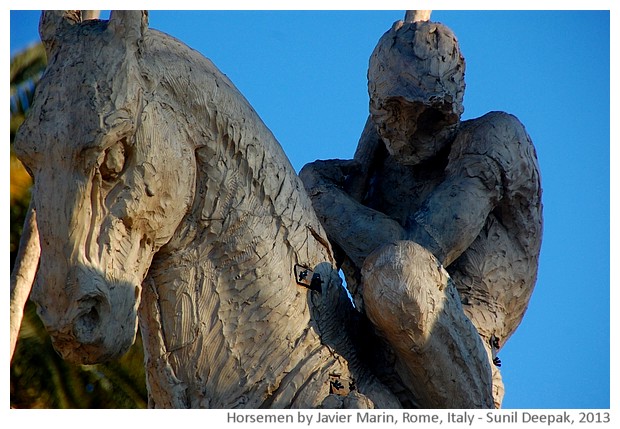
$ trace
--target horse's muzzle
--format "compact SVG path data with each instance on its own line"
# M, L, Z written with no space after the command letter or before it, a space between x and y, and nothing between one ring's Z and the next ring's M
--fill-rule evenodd
M60 314L55 311L56 307L48 299L46 295L37 294L37 302L40 316L50 334L55 349L65 359L74 363L91 364L118 358L134 343L137 326L137 316L136 311L139 297L135 286L124 282L106 280L103 275L90 268L84 267L74 267L68 274L64 287L65 297L68 304L64 313ZM42 289L47 287L43 284Z

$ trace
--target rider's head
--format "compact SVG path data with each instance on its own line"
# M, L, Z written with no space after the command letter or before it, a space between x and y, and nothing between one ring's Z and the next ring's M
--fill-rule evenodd
M379 41L370 59L368 78L371 117L390 154L403 164L415 164L436 154L444 145L463 112L464 79L465 63L453 32L442 24L429 21L405 23L399 20Z

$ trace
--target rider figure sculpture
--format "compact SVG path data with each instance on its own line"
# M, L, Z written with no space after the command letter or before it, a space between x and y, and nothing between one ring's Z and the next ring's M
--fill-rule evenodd
M381 38L371 56L368 74L370 114L353 160L335 160L319 161L306 165L300 174L339 257L357 309L363 311L363 289L374 286L365 283L361 269L367 256L385 244L405 240L413 241L431 252L447 271L456 286L463 310L482 338L491 362L495 406L501 406L503 391L496 353L520 324L535 284L542 234L542 211L540 174L535 150L525 128L514 116L501 112L491 112L479 118L462 121L465 63L453 32L441 23L412 20L408 22L399 21Z

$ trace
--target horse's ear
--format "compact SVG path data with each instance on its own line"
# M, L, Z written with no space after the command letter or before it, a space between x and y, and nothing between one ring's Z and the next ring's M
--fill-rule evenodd
M108 30L113 32L116 36L125 40L129 43L136 43L141 40L148 27L148 11L140 11L133 10L131 11L112 11L110 14L110 18L108 26Z
M73 25L82 21L81 16L81 11L77 10L69 10L65 11L43 11L39 23L39 32L41 40L45 47L48 59L57 47L59 37L65 30Z

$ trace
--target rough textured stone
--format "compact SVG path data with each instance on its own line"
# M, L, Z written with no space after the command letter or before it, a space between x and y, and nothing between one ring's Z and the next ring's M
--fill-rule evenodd
M370 59L369 76L370 114L353 160L317 161L304 167L300 174L346 275L347 283L360 313L369 318L379 339L377 344L385 364L375 370L406 405L429 407L488 407L492 379L494 404L499 408L504 390L495 355L520 324L535 284L542 234L542 211L540 175L534 147L524 127L513 115L494 111L480 118L461 122L465 64L455 36L445 25L421 20L396 23L379 41ZM499 346L491 350L492 339L499 339Z
M454 36L441 25L428 22L427 13L411 14L410 22L396 24L377 45L370 71L371 114L354 160L317 162L304 168L302 184L274 137L233 84L208 60L170 36L148 28L147 14L139 11L113 12L109 21L83 20L80 11L56 11L43 14L39 28L50 60L31 111L15 140L16 153L34 175L33 199L41 251L40 264L31 296L58 352L71 361L90 363L119 357L133 342L138 324L143 338L150 407L188 408L331 407L336 408L457 407L492 407L501 401L501 385L489 341L494 335L504 341L519 324L532 290L540 241L540 185L533 147L521 124L512 116L496 113L460 124L463 64ZM341 260L357 307L352 307L337 272ZM393 73L405 75L393 85L381 78ZM396 53L389 45L404 37L406 43ZM412 86L397 94L410 80L406 75L420 75ZM438 87L423 76L436 76Z

